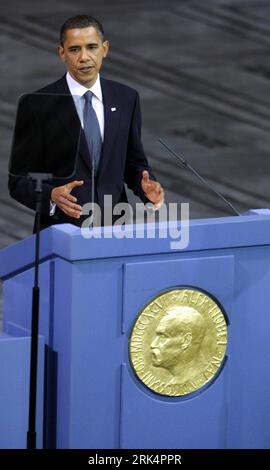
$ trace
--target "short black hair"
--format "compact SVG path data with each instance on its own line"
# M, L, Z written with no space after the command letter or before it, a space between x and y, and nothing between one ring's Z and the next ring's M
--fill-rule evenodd
M104 37L104 30L102 24L95 18L91 16L87 15L77 15L66 20L62 26L60 30L60 43L62 47L66 38L66 31L72 29L80 29L90 27L94 27L100 36L103 41Z

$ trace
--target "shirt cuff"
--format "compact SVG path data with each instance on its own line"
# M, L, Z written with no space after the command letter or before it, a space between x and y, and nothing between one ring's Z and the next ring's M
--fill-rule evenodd
M49 215L52 216L55 214L56 205L57 204L51 201L50 202L50 210Z

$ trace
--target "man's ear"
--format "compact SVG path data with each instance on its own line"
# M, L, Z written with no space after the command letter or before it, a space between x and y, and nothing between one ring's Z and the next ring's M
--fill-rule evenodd
M103 58L106 58L108 54L110 45L108 40L107 40L103 42L103 49L104 51Z
M58 49L58 53L60 58L64 63L65 61L65 56L64 49L60 44L57 49Z

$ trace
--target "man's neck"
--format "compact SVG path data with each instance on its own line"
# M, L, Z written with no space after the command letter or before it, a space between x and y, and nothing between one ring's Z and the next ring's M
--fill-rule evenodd
M99 77L99 73L95 78L95 80L90 82L84 83L80 82L69 72L67 72L67 73L72 80L78 84L78 85L88 89L90 89L94 86L97 81Z

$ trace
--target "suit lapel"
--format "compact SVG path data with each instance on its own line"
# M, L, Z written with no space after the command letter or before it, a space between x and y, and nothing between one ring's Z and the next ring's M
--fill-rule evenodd
M120 110L119 101L115 92L112 86L107 80L101 78L101 85L103 98L104 114L104 138L102 152L100 160L99 168L97 178L101 179L107 164L113 153L114 141L116 137L119 125L120 115Z
M91 170L91 158L89 154L87 143L80 122L65 76L54 84L54 93L61 95L67 95L66 100L64 96L60 97L59 106L56 106L56 115L75 145L88 168ZM104 139L97 178L101 179L107 163L113 154L114 141L117 135L120 119L121 112L117 95L113 87L107 79L100 78L103 98L104 114ZM78 139L80 140L78 148Z
M55 107L55 112L58 119L69 135L73 142L74 146L80 154L87 166L91 171L91 159L88 148L86 140L76 109L73 99L68 86L65 76L60 80L58 81L55 87L55 93L60 95L57 100L57 104Z

